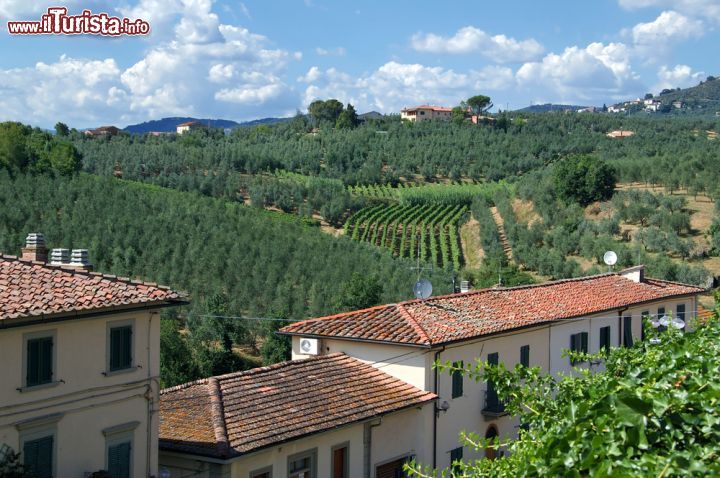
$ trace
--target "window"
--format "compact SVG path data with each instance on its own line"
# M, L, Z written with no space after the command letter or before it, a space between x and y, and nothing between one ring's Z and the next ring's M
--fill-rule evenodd
M250 472L249 478L272 478L272 466L261 469Z
M25 346L24 354L25 380L24 387L30 387L54 383L54 371L55 353L54 349L55 335L54 331L49 332L42 332L27 334L24 336Z
M580 333L572 334L570 337L570 350L573 352L588 353L588 332L582 332ZM571 358L571 365L575 365L578 361Z
M317 449L305 452L288 457L288 478L317 478Z
M125 370L132 368L133 362L132 349L133 351L133 339L132 341L133 329L132 322L124 321L120 323L112 323L108 324L108 371L111 372Z
M665 307L659 307L658 310L657 316L657 320L660 320L666 314L666 310ZM664 326L661 325L657 327L658 332L662 332L668 329Z
M529 345L525 345L520 348L520 364L524 367L529 367L530 361L530 347Z
M632 324L632 316L624 316L623 319L623 347L633 347Z
M599 350L607 353L610 351L611 337L611 326L603 326L600 330Z
M407 476L403 469L404 464L413 458L411 457L407 457L395 460L385 463L381 465L377 465L375 475L376 478L404 478Z
M107 449L107 470L112 478L131 478L131 462L132 442L130 441L123 442L110 445Z
M332 478L349 478L349 464L348 460L349 458L348 450L349 444L345 442L344 444L336 446L332 448Z
M686 308L685 304L678 304L676 308L676 317L681 320L686 321ZM684 326L682 330L686 329L685 328Z
M23 452L23 464L29 471L31 476L39 478L49 478L53 477L53 468L54 435L49 435L43 437L25 441L22 448Z
M463 447L459 447L450 451L450 460L452 472L454 474L459 474L461 471L460 466L455 464L457 462L462 461L463 457Z
M463 396L463 375L462 371L453 371L452 376L452 399L457 398ZM453 362L453 367L463 368L464 364L463 361Z
M140 421L133 421L104 429L102 432L106 440L106 469L112 478L131 478L133 466L134 431L139 425Z

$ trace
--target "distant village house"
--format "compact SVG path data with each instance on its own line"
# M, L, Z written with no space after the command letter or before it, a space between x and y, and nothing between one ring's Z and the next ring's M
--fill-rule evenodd
M422 105L416 107L401 109L401 119L407 120L412 122L416 122L439 119L439 120L448 121L451 119L452 108L430 105Z
M84 134L89 137L108 136L115 136L119 134L121 130L114 126L103 126L93 129L84 130Z
M177 125L176 130L177 134L180 135L184 134L184 133L196 130L208 128L206 125L198 121L190 121L186 122Z

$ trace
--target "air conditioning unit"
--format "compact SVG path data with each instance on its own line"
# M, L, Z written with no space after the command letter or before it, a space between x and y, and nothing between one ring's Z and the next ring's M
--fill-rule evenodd
M471 290L469 281L461 281L460 284L460 292L462 293L466 293L470 291Z
M301 338L299 343L300 353L306 355L318 355L320 352L320 341L315 338Z

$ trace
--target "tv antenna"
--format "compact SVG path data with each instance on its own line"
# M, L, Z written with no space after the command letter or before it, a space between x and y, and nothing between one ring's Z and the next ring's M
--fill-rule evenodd
M612 270L614 265L617 263L617 254L613 251L608 251L604 253L603 259L604 263Z
M426 267L422 267L420 259L420 234L418 234L416 264L416 266L411 268L417 271L417 280L413 288L413 291L417 299L424 300L430 297L432 293L432 285L430 281L426 279L421 279L421 272L425 270L432 270L432 266Z

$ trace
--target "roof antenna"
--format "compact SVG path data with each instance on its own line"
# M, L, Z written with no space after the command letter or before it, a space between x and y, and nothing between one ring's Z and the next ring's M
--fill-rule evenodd
M414 286L413 289L416 298L422 300L429 298L432 293L432 285L429 280L425 279L421 279L421 271L426 270L432 270L432 267L421 267L420 260L420 242L418 239L417 257L417 263L416 267L410 268L417 270L417 281ZM420 234L417 235L420 240Z

